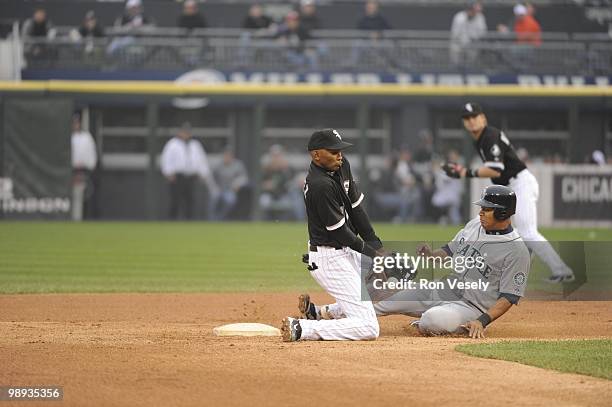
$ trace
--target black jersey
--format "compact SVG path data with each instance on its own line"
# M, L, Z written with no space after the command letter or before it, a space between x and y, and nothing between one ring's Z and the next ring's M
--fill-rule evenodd
M340 169L334 172L329 172L313 163L311 163L304 187L304 194L308 223L310 245L339 247L343 246L331 237L331 232L342 227L348 227L357 235L357 231L351 222L352 209L357 207L362 201L364 197L358 188L353 178L348 160L344 156L343 163Z
M491 178L492 183L507 186L510 180L527 167L518 157L514 148L507 137L504 132L492 127L486 126L478 139L475 143L476 148L485 166L501 172L500 176L496 178Z

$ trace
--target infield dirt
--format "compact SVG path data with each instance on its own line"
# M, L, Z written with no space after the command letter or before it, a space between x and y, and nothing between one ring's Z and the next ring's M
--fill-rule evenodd
M224 338L212 336L212 327L231 322L260 322L278 326L283 316L296 314L297 293L226 293L220 294L90 294L0 295L0 385L58 385L64 387L64 401L52 405L81 406L120 405L139 406L302 405L315 406L338 405L425 405L533 405L544 406L609 405L612 394L612 381L573 374L561 373L509 362L474 358L455 351L456 344L475 342L466 338L422 337L408 325L410 318L398 316L381 318L381 338L368 342L312 342L282 343L280 338ZM491 326L486 341L536 339L612 338L612 302L547 302L525 301ZM331 299L321 292L312 296L316 303ZM38 402L16 402L17 406L42 405ZM0 401L0 406L13 404Z

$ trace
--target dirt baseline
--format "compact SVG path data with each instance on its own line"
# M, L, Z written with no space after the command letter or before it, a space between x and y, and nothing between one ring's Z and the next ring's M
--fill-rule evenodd
M398 405L540 405L545 406L608 405L612 392L612 382L580 375L559 373L509 362L473 358L454 351L456 344L475 341L462 338L425 338L408 326L409 318L397 316L381 318L381 338L370 342L316 342L282 343L279 338L222 338L213 336L212 327L231 322L260 322L278 326L282 316L296 314L297 293L226 293L220 294L134 294L0 295L0 385L57 385L65 387L63 405L77 406L122 405L138 406L201 405ZM612 307L610 302L547 302L525 301L491 326L486 341L505 339L554 339L612 337ZM321 303L330 299L325 293L312 295L314 301ZM41 404L18 402L19 406Z

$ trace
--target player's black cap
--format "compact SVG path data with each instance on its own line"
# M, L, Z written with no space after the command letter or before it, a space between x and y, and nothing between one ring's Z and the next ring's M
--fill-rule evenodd
M467 102L462 108L461 114L462 118L473 117L471 116L476 116L483 113L482 107L478 104L477 103Z
M308 145L308 150L310 151L319 149L336 150L341 150L346 148L352 146L352 144L343 141L340 135L337 130L333 129L323 129L315 131L311 136Z

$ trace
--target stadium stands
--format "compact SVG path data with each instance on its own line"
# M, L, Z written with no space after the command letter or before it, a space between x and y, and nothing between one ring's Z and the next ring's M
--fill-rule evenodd
M116 72L123 70L164 71L184 71L202 67L225 71L292 71L420 73L478 73L490 75L518 74L579 75L605 75L611 70L612 50L608 29L612 15L606 12L605 2L535 1L537 18L543 28L542 43L536 52L523 44L517 44L513 33L497 33L494 27L510 25L514 1L487 2L484 9L489 31L485 37L471 45L478 58L478 63L467 66L454 66L449 59L449 28L453 14L463 7L463 1L382 1L381 12L394 29L386 31L382 40L371 42L366 40L369 33L355 29L364 5L359 1L320 1L317 7L319 29L313 31L304 48L316 57L316 64L296 64L295 58L285 58L286 46L275 39L273 30L248 34L240 27L252 1L208 1L199 6L209 28L188 30L175 26L183 6L174 2L147 0L142 3L148 24L127 29L116 25L124 9L124 2L113 2L50 0L33 3L8 0L0 3L0 13L5 21L26 21L37 7L44 7L58 34L53 39L42 37L25 38L25 49L53 49L34 58L29 54L24 78L44 78L45 74L35 70L65 70L61 77L78 76L80 71ZM75 31L88 11L96 15L99 26L106 27L104 37L78 42ZM263 2L265 12L279 22L300 2Z
M245 44L242 29L195 29L188 36L186 30L178 28L165 28L145 29L137 35L132 32L129 43L120 48L113 45L126 35L118 28L106 29L106 37L91 40L93 46L85 50L84 44L69 37L70 27L56 27L59 34L54 40L35 37L24 39L26 47L45 44L57 51L40 58L28 59L28 69L57 69L102 71L115 70L168 70L181 71L205 67L225 71L237 70L287 72L308 69L304 66L296 66L283 57L286 46L270 37L253 37ZM306 48L325 48L319 55L319 71L451 73L459 71L449 60L448 33L443 31L398 30L387 33L384 40L366 44L367 53L354 60L354 49L364 41L364 32L356 30L321 30L312 32L313 39L306 42ZM478 51L478 64L461 68L459 72L479 73L492 75L524 73L558 75L597 75L610 73L612 67L612 43L598 35L555 33L543 34L543 44L535 50L527 46L514 43L513 37L493 32L471 46Z
M241 27L252 1L226 1L208 0L198 5L208 28L181 29L176 25L183 6L176 1L142 0L149 23L129 30L113 24L124 12L125 1L53 0L30 2L7 0L0 2L0 34L14 38L13 21L24 22L37 7L44 7L55 31L55 37L22 37L25 64L15 57L14 68L22 68L22 79L163 80L188 80L193 73L221 82L374 84L382 83L439 85L506 84L553 86L560 84L609 84L612 79L612 43L608 28L612 17L606 1L533 1L543 30L541 46L518 44L513 33L496 31L497 25L510 25L514 0L487 0L484 11L489 29L486 36L471 44L478 63L453 65L449 55L450 25L454 14L465 6L465 1L439 0L381 1L381 12L393 28L373 41L368 32L356 29L365 1L317 0L318 28L309 32L308 39L298 45L277 40L274 27L261 31L245 31ZM278 143L286 149L292 170L302 169L308 164L302 148L313 127L336 126L349 141L356 143L355 156L368 152L368 170L380 169L393 152L406 145L416 146L418 132L425 129L432 132L436 152L441 155L451 150L464 151L466 139L457 117L457 106L464 97L442 95L346 98L299 95L283 95L249 99L238 96L195 100L204 108L184 110L168 94L149 100L144 94L91 96L85 90L74 98L77 107L87 112L91 130L100 149L102 218L142 217L143 198L126 195L125 202L117 198L122 190L134 193L139 185L152 185L150 157L157 157L164 142L175 134L180 123L191 120L194 134L210 154L212 165L219 162L221 154L229 145L254 175L262 163L254 152L263 152ZM482 96L492 122L508 131L517 147L526 148L533 160L551 162L583 162L593 149L602 149L608 156L612 151L612 122L607 99L578 102L572 95L551 99L536 99L527 94L514 98L497 95ZM288 12L300 8L297 1L262 1L265 13L281 25ZM83 37L76 34L84 16L94 14L104 35ZM289 46L314 58L303 60L288 57ZM352 162L367 188L367 172L362 170L362 160ZM45 50L35 54L27 52L32 49ZM140 206L129 205L139 199Z

